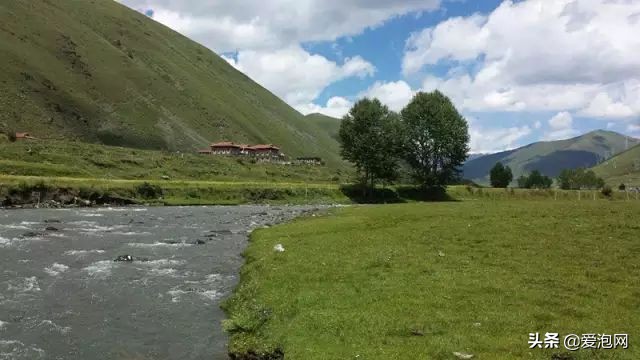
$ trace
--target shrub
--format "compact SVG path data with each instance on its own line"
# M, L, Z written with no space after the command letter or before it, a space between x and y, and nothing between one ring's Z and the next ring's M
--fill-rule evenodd
M17 140L16 133L12 131L6 131L7 139L11 142L16 142Z
M611 197L613 192L612 188L610 186L606 185L602 188L601 193L606 197Z
M626 185L623 183L619 185L618 189L621 191L625 191L626 189Z
M136 193L145 199L156 199L162 197L163 191L161 187L157 185L153 185L145 181L144 183L136 187Z

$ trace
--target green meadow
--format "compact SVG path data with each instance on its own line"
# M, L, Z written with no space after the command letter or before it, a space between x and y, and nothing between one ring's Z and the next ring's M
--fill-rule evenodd
M237 290L224 306L230 318L223 324L231 336L230 351L234 354L284 354L284 359L456 359L456 352L478 359L639 359L640 351L637 342L640 335L640 222L640 201L519 200L495 201L485 200L350 207L338 209L253 233ZM570 353L561 349L530 349L528 343L529 332L569 334L597 333L602 334L627 333L631 344L627 350L581 350ZM285 252L273 251L277 244L284 246Z

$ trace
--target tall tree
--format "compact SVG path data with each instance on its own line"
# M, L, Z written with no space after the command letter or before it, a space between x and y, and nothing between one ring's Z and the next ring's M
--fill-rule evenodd
M404 152L407 163L411 166L415 178L423 187L444 187L457 176L461 165L467 159L469 137L467 122L459 113L448 97L436 90L430 93L421 92L415 95L413 99L401 112L405 130Z
M391 182L398 176L398 163L402 137L402 130L398 115L392 112L378 100L365 98L357 102L342 120L339 132L339 140L341 144L341 154L343 158L353 163L361 177L362 183L373 188L378 181Z
M512 181L513 177L512 171L509 166L504 166L501 162L497 162L490 172L490 180L492 187L499 188L507 188Z

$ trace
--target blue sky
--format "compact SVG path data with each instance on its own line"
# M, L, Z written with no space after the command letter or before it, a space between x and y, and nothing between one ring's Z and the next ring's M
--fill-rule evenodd
M640 36L640 1L616 0L524 0L520 1L424 0L343 0L339 2L318 0L243 0L230 3L222 0L123 0L125 4L205 45L225 58L229 63L273 92L302 113L320 112L337 117L343 116L354 102L365 96L378 98L394 110L399 111L416 92L438 89L448 95L470 123L473 152L492 152L517 147L534 141L564 139L595 129L608 129L640 137Z

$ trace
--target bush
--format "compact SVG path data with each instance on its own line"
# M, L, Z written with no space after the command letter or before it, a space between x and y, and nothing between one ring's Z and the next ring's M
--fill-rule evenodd
M601 193L606 197L611 197L613 192L612 188L610 186L606 185L602 188Z
M162 197L163 191L161 187L157 185L153 185L145 181L144 183L136 187L136 193L145 199L156 199Z
M619 185L618 189L621 191L625 191L626 189L626 185L623 183Z
M6 131L7 139L11 142L16 142L17 140L16 133L12 131Z

